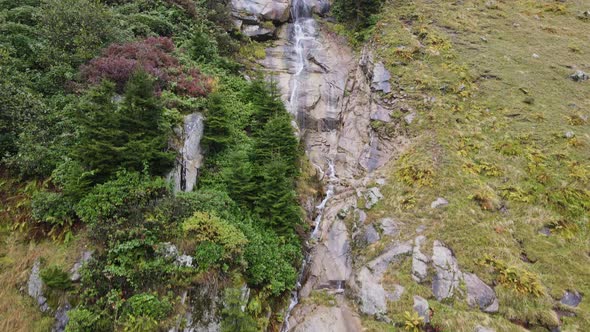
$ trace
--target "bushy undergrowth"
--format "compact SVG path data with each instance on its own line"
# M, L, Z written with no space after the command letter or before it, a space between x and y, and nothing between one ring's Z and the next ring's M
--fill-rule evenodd
M96 251L81 271L81 281L71 283L67 267L51 267L41 272L46 287L76 306L69 314L68 331L158 331L174 326L182 315L179 294L212 278L223 286L235 275L253 289L252 305L239 315L244 323L257 328L268 325L269 305L295 285L302 252L297 232L302 217L296 200L295 182L299 172L300 148L287 113L274 86L260 79L248 82L238 74L240 66L232 57L239 43L226 32L233 28L226 1L149 1L33 0L29 1L0 1L0 101L4 107L0 116L0 167L21 180L39 179L24 198L27 216L19 219L18 229L71 241L82 228ZM176 156L169 146L184 114L200 112L206 116L203 144L207 160L195 192L174 194L165 176L171 170ZM236 313L235 292L228 291L227 319Z

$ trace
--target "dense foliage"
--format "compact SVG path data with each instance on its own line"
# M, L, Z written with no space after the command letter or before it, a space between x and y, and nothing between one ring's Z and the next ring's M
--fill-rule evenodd
M333 6L333 13L340 22L345 22L356 29L361 29L366 28L370 25L376 23L372 16L378 13L384 1L382 0L335 0Z
M32 196L29 230L63 240L87 234L95 253L84 267L80 282L71 282L66 267L46 267L41 275L47 286L58 294L57 301L67 299L76 306L69 314L68 331L156 331L175 325L183 315L180 294L200 287L212 278L229 288L218 296L226 299L226 308L222 310L224 330L259 330L267 321L271 302L294 287L301 258L300 238L295 234L302 217L296 200L295 180L299 174L300 148L287 113L274 86L260 78L249 83L238 74L239 64L231 58L239 42L227 33L232 26L226 1L159 0L155 1L95 0L21 0L0 2L0 168L18 178L39 180L42 185ZM196 191L174 194L166 177L174 165L176 154L170 143L185 114L202 112L206 119L202 145L207 154ZM257 310L240 310L249 300L241 298L236 279L252 288Z

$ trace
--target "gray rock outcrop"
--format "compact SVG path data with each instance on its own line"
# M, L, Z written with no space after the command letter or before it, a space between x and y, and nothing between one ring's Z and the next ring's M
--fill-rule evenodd
M382 279L390 263L402 257L411 253L412 247L410 243L401 243L393 246L362 268L360 270L356 277L357 284L359 285L359 296L360 308L362 312L368 315L381 315L386 313L388 300L393 301L398 300L403 292L403 288L396 287L396 289L392 294L385 290L382 284Z
M377 91L380 91L387 94L391 92L391 82L390 84L391 77L391 73L387 70L382 62L377 62L373 69L372 88Z
M256 22L265 21L286 22L289 18L290 14L289 10L291 4L291 0L231 0L232 14L237 18L249 22L252 20L256 20Z
M492 288L479 279L475 274L467 273L463 274L465 284L467 289L467 302L470 306L475 307L479 307L480 310L490 313L494 313L498 311L499 305L495 292Z
M462 278L462 274L460 270L456 259L451 250L438 240L434 242L432 261L436 273L433 278L432 287L433 292L437 300L441 300L452 297L459 287L460 282Z
M365 203L365 208L370 209L380 201L384 197L380 191L381 190L377 187L372 187L364 193Z
M185 116L183 126L175 130L180 142L175 146L177 151L179 151L179 156L176 162L175 168L170 175L173 181L175 192L184 191L189 192L193 190L197 181L199 169L201 167L203 159L200 143L204 129L204 119L201 113L194 113L189 115Z
M575 73L570 76L571 79L577 82L581 82L590 79L590 76L586 73L584 71L578 70Z
M429 257L421 252L421 247L426 239L424 236L418 236L415 240L412 255L412 277L416 282L421 283L427 278L428 274L428 264L430 261Z
M38 258L34 263L28 281L27 285L27 289L28 295L35 299L39 307L42 312L47 312L51 309L47 303L47 299L44 295L43 288L44 288L44 284L40 276L40 266L41 264Z
M430 321L430 310L429 305L427 300L419 296L415 295L413 298L414 303L413 308L418 314L419 316L423 318L424 323L429 323Z
M80 270L86 262L87 263L92 257L93 251L84 251L79 259L78 259L70 270L70 280L74 282L75 282L79 281L81 277L80 272Z

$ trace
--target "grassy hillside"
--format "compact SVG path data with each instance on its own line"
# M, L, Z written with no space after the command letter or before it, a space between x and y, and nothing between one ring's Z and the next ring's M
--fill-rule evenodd
M568 317L561 318L563 331L583 331L590 326L590 298L584 297L578 308L565 307L558 302L567 289L590 295L590 238L588 225L590 212L590 81L577 82L569 77L577 70L590 71L590 18L582 12L590 9L587 1L477 0L454 1L430 0L398 0L387 3L374 31L373 42L377 53L392 73L397 86L391 96L402 105L397 117L401 121L407 113L416 112L416 119L407 127L415 143L391 167L384 202L371 212L370 218L395 217L404 223L402 236L412 240L416 235L416 228L423 225L431 247L433 240L441 240L453 249L463 270L474 272L488 284L494 284L500 303L499 313L491 316L469 309L462 300L434 305L433 324L446 331L470 331L483 322L502 331L519 331L522 327L542 331L557 325L560 319L554 309L566 311ZM394 304L392 318L403 322L403 312L411 310L413 294L432 299L431 289L416 284L409 278L411 263L391 268L388 278L392 283L400 283L408 289L402 301ZM450 202L447 208L432 209L430 203L441 196Z

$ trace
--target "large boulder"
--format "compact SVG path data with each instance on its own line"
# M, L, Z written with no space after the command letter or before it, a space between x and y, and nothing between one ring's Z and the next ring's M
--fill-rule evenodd
M479 307L480 310L490 313L494 313L498 311L499 304L495 293L493 289L482 281L474 274L468 273L463 274L465 284L467 289L467 301L470 306L475 307Z
M432 286L433 292L435 296L439 301L453 296L455 292L459 287L462 278L462 274L460 270L456 259L452 251L439 241L435 241L434 243L432 260L436 273L433 279Z
M233 15L239 19L251 21L254 17L261 21L266 21L285 22L289 19L291 0L232 0L231 2Z

